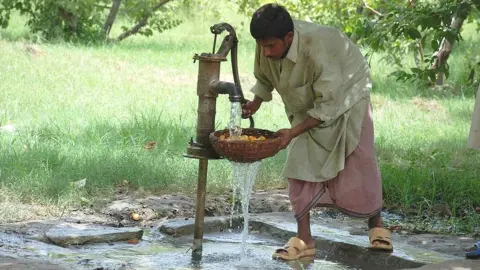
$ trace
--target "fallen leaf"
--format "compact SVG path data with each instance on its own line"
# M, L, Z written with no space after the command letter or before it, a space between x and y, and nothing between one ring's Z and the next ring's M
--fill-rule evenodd
M151 150L155 148L157 144L157 142L153 141L149 142L143 147L147 150Z
M402 229L401 226L395 225L397 226L391 226L390 225L389 230L393 232L400 231Z
M139 242L139 240L137 239L131 239L126 242L129 244L138 244Z

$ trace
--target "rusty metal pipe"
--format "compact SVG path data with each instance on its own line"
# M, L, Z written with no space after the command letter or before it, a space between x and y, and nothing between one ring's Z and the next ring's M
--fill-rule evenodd
M210 133L215 130L216 100L218 95L212 88L211 83L219 80L220 68L220 62L225 60L214 55L196 55L194 59L199 60L199 65L197 83L197 94L198 98L197 113L197 124L195 141L192 138L187 149L187 153L184 156L191 158L196 158L200 159L204 158L211 159L220 159L218 153L216 153L211 145L209 138Z
M212 83L212 87L217 94L228 94L230 102L243 102L244 100L243 94L241 89L238 88L234 83L228 82L219 81L215 81Z
M200 143L203 147L211 148L209 137L210 133L214 131L215 124L216 102L217 95L211 88L211 81L218 81L220 70L220 62L216 61L209 61L209 59L200 59L197 86L197 94L199 98L198 102L197 119L197 132L196 137L197 143Z
M194 238L192 251L197 254L202 253L202 246L204 226L205 201L206 193L206 186L208 167L208 159L200 159L199 162L197 189L196 210L195 219Z

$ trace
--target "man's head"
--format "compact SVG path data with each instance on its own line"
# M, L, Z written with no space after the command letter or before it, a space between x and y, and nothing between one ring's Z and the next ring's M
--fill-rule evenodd
M293 20L287 10L282 6L275 4L266 4L254 12L250 25L250 32L252 36L256 41L258 45L262 47L265 56L271 59L278 60L285 57L293 40L294 32Z

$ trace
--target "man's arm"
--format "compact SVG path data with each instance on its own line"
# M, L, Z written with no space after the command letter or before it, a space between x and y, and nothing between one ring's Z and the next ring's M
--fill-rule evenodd
M257 45L256 47L254 65L254 76L257 82L252 87L251 91L255 96L256 99L260 99L257 101L260 105L263 102L267 102L271 101L272 97L272 92L274 88L272 84L262 70L260 66L261 62L260 58L264 56L261 55L261 48Z
M291 129L291 133L292 138L294 138L307 131L323 123L321 120L310 117L308 118L296 126Z

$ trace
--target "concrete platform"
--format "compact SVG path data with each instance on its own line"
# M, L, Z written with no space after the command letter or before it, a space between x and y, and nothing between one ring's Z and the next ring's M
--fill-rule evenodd
M437 251L433 248L426 248L426 244L413 246L409 243L411 239L400 234L392 233L394 252L390 253L371 251L367 248L369 243L367 234L368 230L363 220L350 220L344 221L338 220L332 225L332 220L321 218L312 218L311 230L316 242L319 258L324 258L363 269L375 270L398 269L453 269L457 270L480 269L480 261L465 260L463 257ZM296 235L296 223L291 213L285 212L267 213L250 216L249 226L252 233L268 234L284 241L291 237ZM194 224L194 219L184 220L168 220L159 227L160 231L175 236L193 234ZM205 230L209 232L229 229L230 217L213 217L205 219ZM236 216L233 221L233 226L242 226L242 217ZM436 240L431 240L431 247L435 247Z

